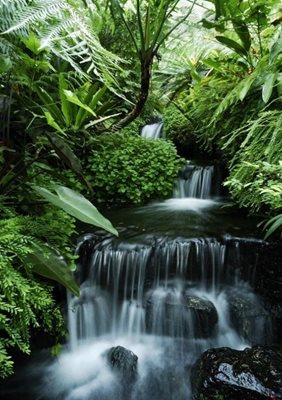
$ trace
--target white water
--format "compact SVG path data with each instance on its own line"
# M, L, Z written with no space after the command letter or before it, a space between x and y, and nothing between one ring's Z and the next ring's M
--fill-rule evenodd
M250 295L252 289L233 274L226 245L214 239L166 240L160 238L153 244L141 245L106 239L89 250L88 264L84 266L88 271L88 277L81 287L80 299L69 296L69 315L70 349L66 349L56 362L45 369L48 379L43 390L45 398L53 399L60 398L67 400L172 400L191 399L189 379L187 377L191 366L202 352L211 347L231 347L235 349L243 349L252 343L240 336L232 324L230 318L229 297L235 290L239 299ZM126 395L118 377L107 363L105 354L111 347L119 345L129 349L138 356L138 378ZM211 318L203 310L206 304L218 321L211 322ZM259 329L266 329L266 318ZM240 249L236 245L233 250L239 254ZM257 301L252 293L253 306ZM247 324L253 324L255 329L255 321L250 320Z
M258 310L262 307L248 284L242 281L237 266L240 255L240 247L237 242L233 246L213 238L184 238L148 237L148 242L126 241L109 238L96 242L89 236L85 236L84 242L79 245L78 252L84 252L83 247L86 243L87 256L80 268L81 294L79 299L69 295L68 301L69 345L57 360L43 369L43 375L48 377L40 389L44 399L87 400L192 400L189 378L189 370L198 357L209 347L230 347L239 350L256 343L263 342L266 331L268 335L270 322L264 315L248 319L246 323L251 333L250 337L243 336L243 330L237 330L232 322L230 303L233 295L237 299L246 299ZM210 198L213 169L209 167L192 171L187 181L178 183L178 197L146 207L157 214L160 209L168 211L163 224L173 209L201 213L217 203ZM107 363L106 352L114 346L123 346L138 355L138 379L132 386L124 388L119 378ZM160 124L154 124L154 132L160 128ZM149 136L154 138L152 125ZM193 189L187 190L188 180Z
M188 210L196 212L200 212L205 209L213 207L218 205L218 202L217 202L213 200L201 199L190 197L185 197L181 198L175 198L169 199L159 203L155 203L152 205L153 207L164 208L170 210Z
M161 138L162 134L163 122L157 122L157 123L145 125L142 129L141 134L142 137L149 139L157 139Z
M183 169L182 174L185 177L179 177L176 183L174 191L174 198L190 198L209 199L211 196L212 186L214 174L214 167L212 166L203 167L197 166L188 165Z

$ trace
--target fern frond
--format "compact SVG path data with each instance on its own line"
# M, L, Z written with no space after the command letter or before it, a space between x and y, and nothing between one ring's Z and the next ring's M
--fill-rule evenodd
M63 16L62 12L66 10L66 2L61 0L41 0L36 2L33 4L24 6L23 8L16 13L14 20L14 24L3 33L6 34L17 31L22 28L29 29L30 25L44 21L50 17L54 17L59 18Z
M50 50L52 53L68 62L75 70L80 72L83 76L88 77L89 72L93 72L103 81L107 84L117 86L117 82L113 71L116 72L120 59L102 47L97 34L93 29L93 25L90 18L87 14L82 1L75 3L68 0L35 0L31 3L23 0L14 0L17 4L15 15L12 19L9 10L10 3L6 3L6 11L9 15L8 21L9 27L6 22L3 26L0 19L0 29L6 27L4 34L9 35L15 34L26 35L34 29L41 40L41 48ZM85 72L84 64L88 65Z

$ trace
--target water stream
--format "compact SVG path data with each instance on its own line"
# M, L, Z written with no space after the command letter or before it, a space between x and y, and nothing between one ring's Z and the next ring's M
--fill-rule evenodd
M260 301L253 292L250 279L255 267L255 257L244 266L244 256L254 246L259 246L260 242L249 234L245 237L238 226L238 219L220 223L221 203L217 197L211 198L214 173L214 167L191 167L178 179L173 199L132 210L125 210L114 217L122 233L118 239L100 232L86 235L81 238L77 248L79 259L77 278L81 285L81 298L68 297L69 344L56 361L35 367L40 370L41 382L37 389L42 399L91 400L191 400L189 372L192 365L202 352L209 348L226 346L236 349L270 341L272 329L271 322ZM123 346L138 356L138 374L134 382L124 382L108 362L107 351L114 346Z
M146 125L142 128L141 135L143 137L149 139L158 139L162 137L163 123L162 121Z

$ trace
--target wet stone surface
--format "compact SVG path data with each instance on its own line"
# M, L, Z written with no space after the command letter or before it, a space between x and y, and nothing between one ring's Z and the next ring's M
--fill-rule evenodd
M229 294L228 298L229 302L230 318L232 323L239 335L247 339L249 343L264 344L268 344L272 342L272 324L271 317L262 303L251 291L234 289Z
M221 395L223 399L234 400L241 400L245 399L252 400L278 400L282 399L282 355L274 348L263 346L256 346L242 351L238 351L227 348L210 349L203 354L192 368L191 382L193 393L193 399L198 400L203 399L216 400Z
M218 320L218 315L215 307L210 301L188 293L179 294L169 291L166 293L158 293L154 292L148 298L145 306L146 312L146 328L148 332L162 335L187 338L197 338L212 337L215 326Z
M109 364L112 368L114 370L119 374L123 382L128 383L132 383L136 380L138 376L137 367L138 357L131 351L121 346L117 346L111 348L107 353L107 359Z

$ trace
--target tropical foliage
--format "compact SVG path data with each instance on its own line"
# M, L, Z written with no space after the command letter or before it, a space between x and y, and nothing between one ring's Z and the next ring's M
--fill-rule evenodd
M215 14L212 10L206 13L202 21L203 26L219 44L209 52L203 50L202 54L197 53L197 58L186 63L185 73L179 69L175 77L170 73L167 80L158 78L163 89L167 88L168 100L172 99L187 119L187 126L192 126L199 146L206 151L221 158L229 168L229 175L225 183L229 188L233 199L242 207L246 207L253 212L273 216L281 211L282 206L281 177L281 145L282 141L281 120L281 81L282 37L280 21L281 17L281 4L274 0L261 2L251 1L234 1L228 2L214 1ZM191 130L187 129L180 136L173 139L176 143L180 141L188 146L191 140ZM170 83L176 81L180 91L172 92ZM279 219L274 219L277 228Z
M62 318L53 296L52 286L62 285L75 294L79 292L71 274L75 267L71 238L75 231L74 217L117 235L115 229L87 199L106 205L141 204L150 200L170 195L175 177L182 162L171 142L163 140L149 141L140 137L141 126L163 113L167 138L173 141L181 155L191 156L205 152L220 159L227 166L229 173L225 183L237 204L261 215L269 236L281 226L281 148L282 62L281 3L277 0L231 0L187 1L184 6L181 0L49 0L0 0L0 192L1 198L0 277L0 374L5 377L12 372L13 364L10 353L16 349L29 353L33 331L40 328L53 333L59 338L64 332Z
M31 348L31 339L36 330L41 329L53 336L53 345L64 335L64 325L60 310L53 297L53 289L51 285L38 277L35 269L40 267L42 261L49 262L50 251L52 247L52 257L55 257L54 245L64 254L69 264L74 266L74 259L71 255L70 250L69 236L74 232L74 221L61 212L56 212L49 207L41 217L27 216L20 216L11 209L2 208L1 217L0 254L0 286L1 290L0 303L0 377L2 378L12 373L13 369L13 360L10 354L11 350L15 348L29 355ZM41 258L41 263L34 262L37 253ZM72 285L73 291L78 290Z
M141 204L147 201L158 198L163 198L171 195L175 179L180 168L183 163L177 156L175 148L169 142L161 140L154 141L145 139L139 136L134 136L121 133L101 136L93 149L88 162L89 168L89 179L92 183L96 201L116 206L122 204Z

